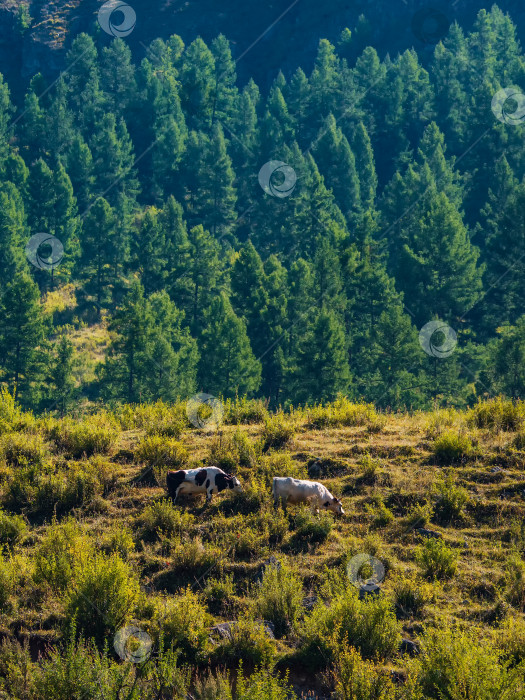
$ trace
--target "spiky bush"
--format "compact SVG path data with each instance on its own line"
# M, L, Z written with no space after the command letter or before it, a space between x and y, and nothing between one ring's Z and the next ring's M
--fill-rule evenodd
M458 555L456 551L448 546L443 540L431 538L425 541L422 546L418 547L416 551L416 560L422 568L425 576L430 579L449 579L453 577L457 570Z
M467 434L450 431L446 431L436 438L433 447L433 451L436 458L440 463L452 463L460 461L469 457L473 452L473 444Z
M302 608L303 590L302 581L291 568L284 564L280 566L266 566L260 585L256 586L254 607L257 615L264 620L268 620L274 623L276 637L281 637L286 634L295 626Z
M380 418L372 404L360 403L354 403L350 401L345 397L340 396L333 402L329 404L317 404L310 408L306 409L307 426L314 429L335 428L349 426L368 426L380 423Z

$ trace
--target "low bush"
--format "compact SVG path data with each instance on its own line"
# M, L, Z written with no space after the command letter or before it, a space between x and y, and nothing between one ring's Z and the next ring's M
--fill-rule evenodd
M130 565L115 554L108 556L97 553L88 559L82 567L78 569L75 586L68 589L66 596L66 621L68 625L75 624L81 632L101 643L108 633L113 634L131 618L140 593L139 582Z
M209 671L206 675L196 675L192 697L196 700L233 700L230 676L220 670L213 672Z
M345 397L340 396L332 403L325 405L320 404L306 409L307 425L310 428L317 429L359 426L367 426L379 424L380 418L372 404L360 403L354 403L350 401Z
M257 666L269 666L272 662L276 652L274 643L268 635L262 623L243 617L231 626L229 635L213 650L213 659L219 663L237 664L241 661Z
M242 666L241 671L238 677L236 697L236 700L295 700L297 697L290 688L286 679L281 678L269 669L258 669L246 679L242 673Z
M377 670L374 664L363 659L358 650L346 643L339 645L336 641L333 645L335 649L333 673L335 684L335 700L391 700L394 696L394 685L387 675Z
M525 450L525 431L521 431L514 437L513 444L514 447L519 450Z
M406 516L405 521L407 526L413 528L426 528L434 515L434 506L429 501L422 504L415 504L409 511Z
M23 412L19 405L15 401L14 395L9 392L6 387L0 387L0 434L26 429L34 424L34 416L29 412Z
M293 537L293 543L298 544L320 544L326 541L333 528L333 515L322 512L318 516L313 514L308 508L302 508L297 514L295 518L295 531Z
M208 628L211 623L211 619L200 599L198 594L188 588L178 595L158 600L157 609L153 622L155 635L163 640L167 647L174 646L180 653L180 658L182 662L198 663L204 660L206 654L209 650L209 637Z
M161 466L165 466L171 469L183 469L189 459L189 453L182 443L173 438L171 438L161 435L151 435L144 438L137 446L135 450L135 459L139 462L151 467Z
M422 568L425 576L430 579L450 579L455 575L457 568L458 555L456 551L448 546L443 540L431 538L425 541L422 546L416 548L416 559L418 563Z
M143 429L147 435L162 435L176 438L180 437L184 429L188 427L185 404L184 402L178 402L174 404L167 404L161 400L150 404L127 404L119 410L117 416L123 428L127 430L138 429Z
M473 445L471 440L466 434L450 431L446 431L436 438L433 447L433 454L440 463L452 463L457 462L469 457L473 452Z
M431 585L419 582L415 578L401 577L394 582L393 593L394 606L398 617L402 618L415 617L422 617L426 606L432 599L432 589Z
M175 534L180 535L189 530L193 523L194 519L192 515L175 507L170 500L164 499L153 503L146 508L136 521L139 530L138 535L141 539L148 540L152 540L159 537L160 534L170 536Z
M4 434L0 438L0 460L4 460L8 464L16 467L29 465L30 466L42 467L49 458L49 449L39 434L16 432Z
M515 401L501 397L496 398L478 403L471 411L468 418L470 423L480 428L487 428L496 432L501 430L512 431L520 430L525 424L525 401L519 400Z
M217 578L209 578L204 588L203 595L210 612L215 615L225 614L235 594L235 586L233 580L233 576L227 574Z
M191 539L185 539L173 538L170 542L170 548L171 566L173 570L183 572L187 575L197 576L211 568L220 562L224 555L221 549L210 544L203 544L200 538L195 537Z
M258 617L273 622L276 637L279 638L289 633L295 626L302 608L303 592L302 580L285 563L278 566L267 566L264 571L262 580L255 590L255 597L254 608Z
M54 440L58 448L75 458L97 454L103 454L109 452L116 440L118 433L116 422L108 413L101 413L81 421L76 421L70 418L65 418L50 425L49 432L49 437Z
M211 441L209 455L207 462L211 465L217 466L227 472L236 471L239 466L251 468L255 466L260 456L261 444L254 444L245 433L237 429L235 432L226 434L221 433Z
M513 553L510 557L507 563L506 570L507 596L508 600L520 611L525 611L525 563L517 553Z
M135 544L132 532L124 524L118 523L113 525L104 532L100 547L106 553L116 553L124 560L128 559L135 549Z
M280 449L289 444L294 437L296 432L296 428L294 420L281 411L277 411L276 413L269 416L265 421L265 425L262 434L264 443L262 451L266 451L271 448L276 449Z
M381 495L379 495L374 498L374 503L365 505L365 510L372 518L371 526L374 528L380 528L388 525L394 521L395 517L393 513L386 505Z
M441 435L445 430L460 427L462 423L462 414L454 408L445 408L435 410L432 412L426 421L425 428L426 436L434 439Z
M336 592L328 608L322 599L316 605L310 615L306 616L300 631L300 650L302 658L313 666L323 667L334 652L334 642L333 631L337 629L337 642L340 643L344 640L359 650L365 658L390 658L397 650L400 639L400 627L391 603L387 598L374 596L359 600L357 588L348 583L344 585L340 583L336 586Z
M510 662L512 666L525 662L525 622L521 616L508 616L502 623L498 631L498 646L501 648L504 658Z
M0 551L0 610L5 611L8 606L10 597L13 592L15 586L16 574L15 569L14 571L12 560L1 555Z
M55 590L59 592L65 592L76 578L80 570L87 565L93 554L94 550L93 544L79 524L74 519L69 519L59 524L55 522L48 528L43 538L37 547L35 555L35 579L37 583L45 582Z
M268 417L268 410L266 405L262 399L248 399L244 397L241 398L237 397L234 399L227 399L224 404L224 417L225 423L233 425L263 423Z
M469 501L468 493L464 488L457 486L454 473L450 470L442 477L437 480L433 486L432 491L436 498L435 507L436 515L444 522L449 522L454 519L461 519L464 515L464 507Z
M12 549L23 537L27 531L27 525L25 519L18 515L10 515L0 509L0 549L5 548Z
M423 639L421 654L413 663L411 671L415 676L420 693L419 697L436 699L447 698L460 700L474 698L482 700L495 698L523 698L523 668L511 669L501 658L501 652L489 642L480 641L478 634L464 632L459 629L440 628L429 629Z

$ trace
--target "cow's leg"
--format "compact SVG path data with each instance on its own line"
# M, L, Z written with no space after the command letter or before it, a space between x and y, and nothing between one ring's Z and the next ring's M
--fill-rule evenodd
M211 488L207 490L206 497L206 502L209 503L211 502L213 494L213 489Z

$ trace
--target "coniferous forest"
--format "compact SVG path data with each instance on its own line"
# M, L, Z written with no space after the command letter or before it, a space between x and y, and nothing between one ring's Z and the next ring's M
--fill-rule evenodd
M21 104L13 104L8 83L0 83L0 259L0 380L25 408L62 412L91 402L171 401L201 390L221 397L263 397L272 406L328 401L340 394L373 402L380 408L427 408L435 403L465 407L482 397L522 395L525 383L525 183L523 96L525 61L511 17L496 8L481 10L469 31L454 23L422 64L414 48L392 57L369 45L356 56L352 31L343 27L337 45L321 39L313 70L276 75L269 90L262 91L253 80L239 85L228 37L220 35L207 46L199 36L186 46L178 36L152 41L141 60L133 60L125 38L72 36L63 73L53 82L34 74Z

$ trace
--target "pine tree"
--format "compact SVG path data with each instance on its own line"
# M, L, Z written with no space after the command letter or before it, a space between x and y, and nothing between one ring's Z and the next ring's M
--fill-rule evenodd
M46 320L40 302L40 294L37 286L25 271L21 271L6 286L0 300L0 366L3 378L16 399L28 404L35 391L35 385L39 383L45 361L41 346L44 341L47 328Z
M187 312L187 316L193 336L199 338L205 324L204 312L209 306L219 284L221 272L221 267L218 254L220 248L208 232L204 230L202 226L198 226L191 229L189 233L190 253L190 260L188 274L190 282L191 298L190 306Z
M48 410L57 408L61 416L64 416L74 404L76 397L76 384L74 375L75 363L75 353L73 344L64 331L62 332L54 347L48 379L46 384L48 388L46 399L44 404Z
M84 290L95 297L99 316L103 306L109 304L111 284L115 282L114 272L115 260L120 251L116 245L116 223L114 213L108 202L104 198L99 198L90 210L84 221L81 242L81 254L78 265L80 274L84 280Z
M343 328L334 312L329 310L323 310L316 313L310 323L306 334L300 343L295 360L295 367L292 380L294 401L302 403L321 401L330 401L335 399L339 393L345 393L349 390L350 380L347 345Z
M205 324L200 345L199 384L206 392L231 398L236 395L251 394L258 389L261 379L261 364L255 358L251 348L244 321L236 316L226 295L222 293L214 299L205 315Z
M208 130L211 125L216 92L215 61L213 55L200 36L188 46L183 55L180 73L181 88L181 97L184 110L189 119L189 126L193 129Z
M162 290L168 277L166 254L166 242L163 229L158 220L158 210L151 206L137 221L132 242L132 263L133 269L139 272L142 284L146 295L149 296L152 292Z

